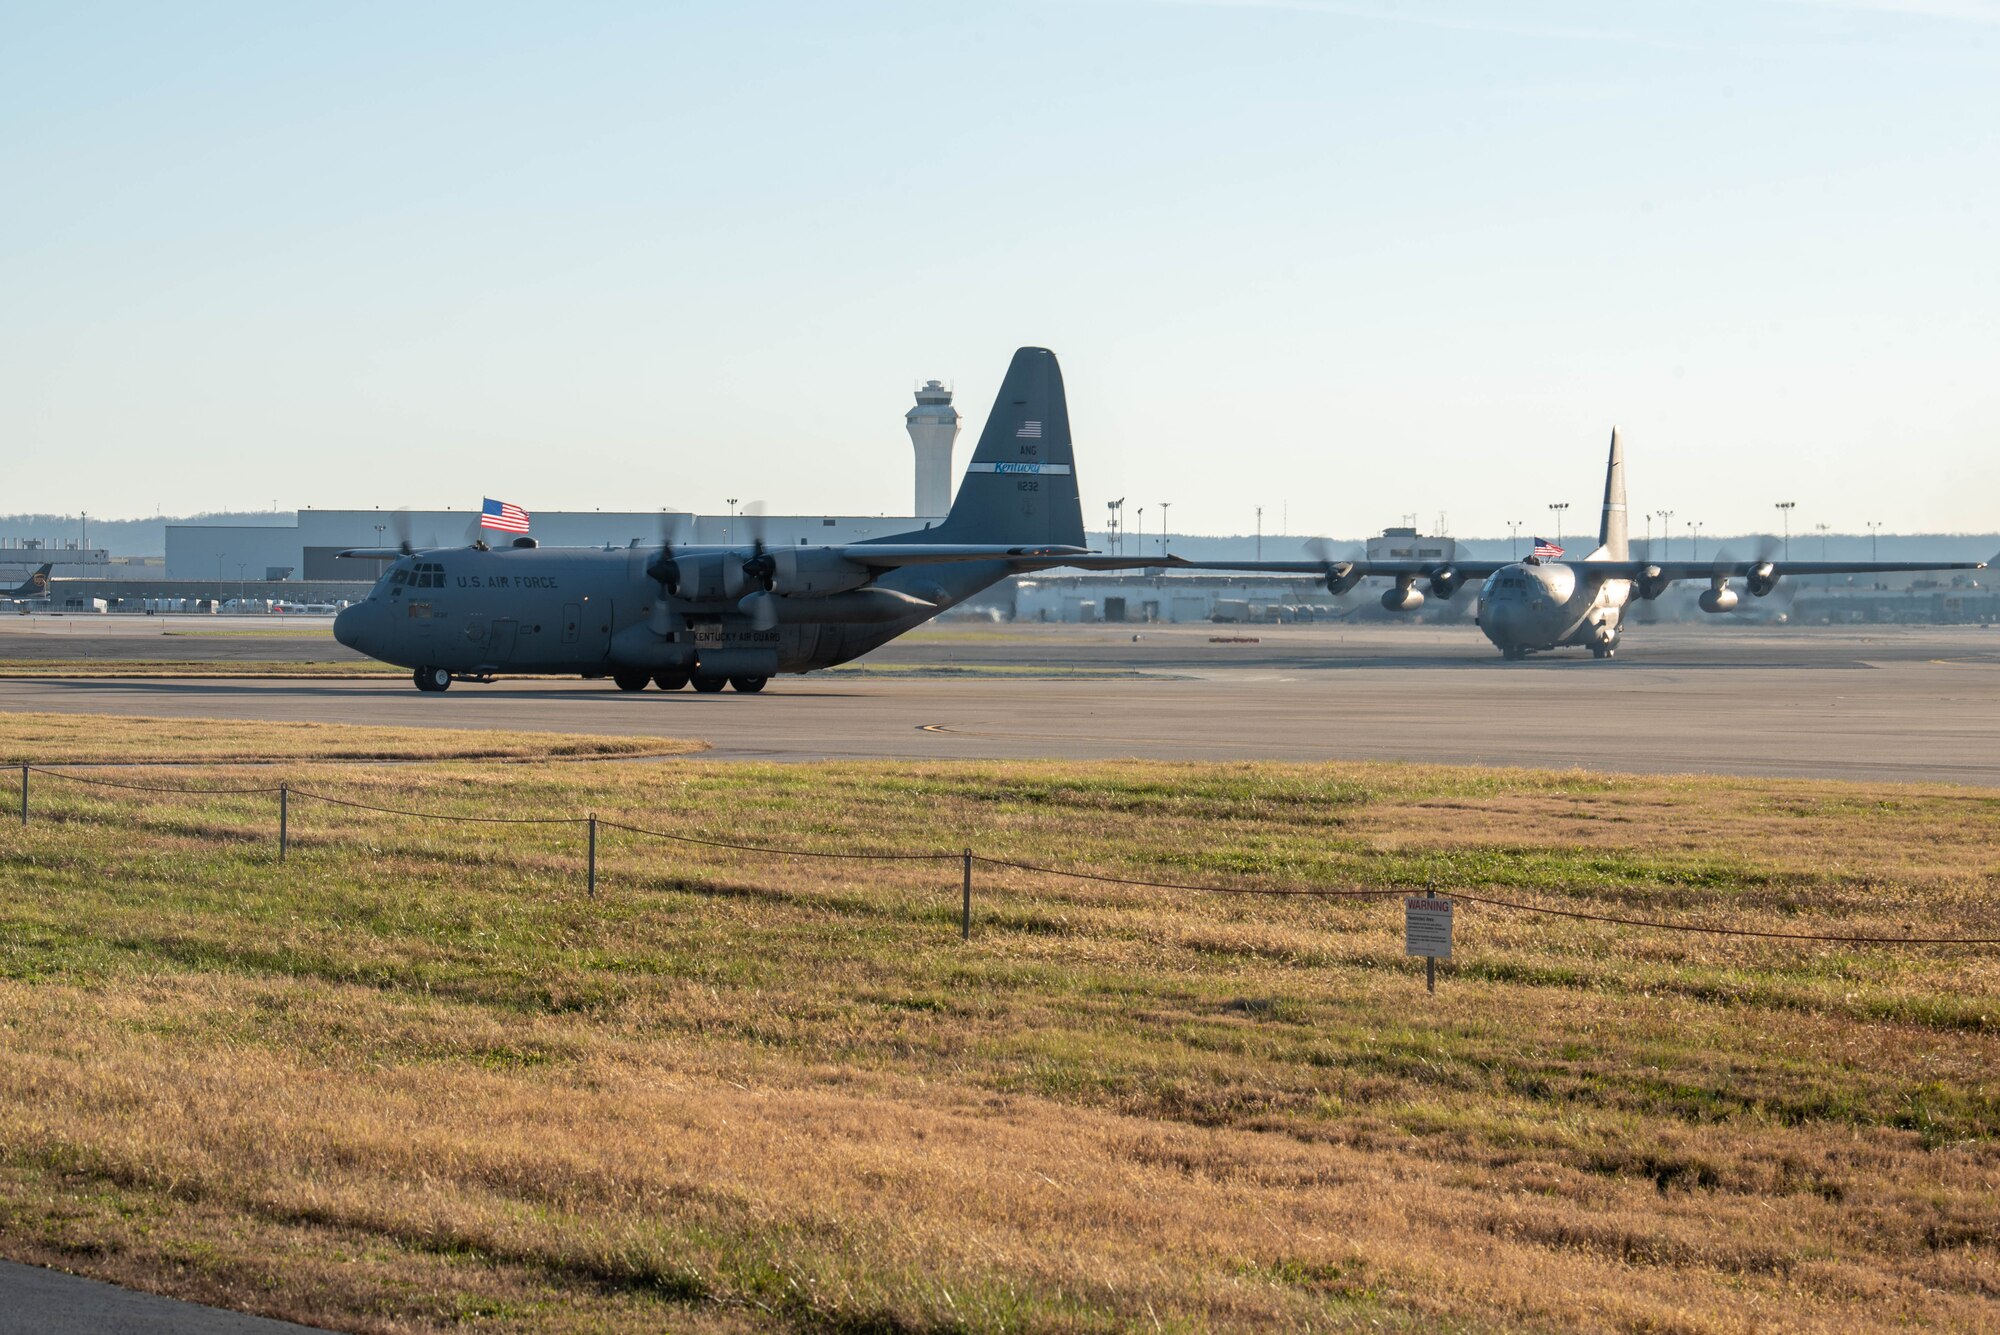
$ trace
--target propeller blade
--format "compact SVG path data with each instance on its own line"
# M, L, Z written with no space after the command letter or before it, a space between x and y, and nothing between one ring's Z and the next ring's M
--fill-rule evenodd
M675 559L671 533L671 518L663 510L661 518L661 537L659 553L647 567L647 575L660 583L667 596L677 595L681 585L681 571Z
M773 590L775 582L776 564L768 550L765 538L766 525L765 502L752 500L744 509L743 513L753 538L751 558L744 562L742 569L748 579L766 592Z
M1313 559L1329 565L1344 562L1357 562L1366 559L1365 547L1358 542L1338 543L1326 537L1321 536L1306 540L1301 548Z

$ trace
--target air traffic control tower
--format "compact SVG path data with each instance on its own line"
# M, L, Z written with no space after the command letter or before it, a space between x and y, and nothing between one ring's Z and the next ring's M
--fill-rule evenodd
M915 393L916 406L906 413L906 424L915 452L915 514L919 517L945 516L950 509L953 472L953 447L961 425L960 413L952 406L952 391L933 378Z

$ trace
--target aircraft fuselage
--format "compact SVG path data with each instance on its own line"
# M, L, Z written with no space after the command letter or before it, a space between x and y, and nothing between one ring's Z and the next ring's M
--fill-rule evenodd
M525 673L605 675L624 668L750 678L804 672L840 664L868 652L996 581L1007 568L981 561L887 571L868 586L908 595L930 609L888 618L840 597L786 601L805 617L761 628L738 607L740 595L672 597L646 571L656 549L460 548L412 553L394 562L364 600L340 612L334 631L340 642L385 662L472 677ZM743 548L688 548L675 553L684 570L738 566L751 554Z
M1568 646L1588 647L1600 658L1614 652L1624 611L1632 593L1632 580L1592 575L1588 562L1570 563L1531 560L1504 566L1489 576L1480 589L1477 621L1487 638L1509 658L1518 658L1526 653Z

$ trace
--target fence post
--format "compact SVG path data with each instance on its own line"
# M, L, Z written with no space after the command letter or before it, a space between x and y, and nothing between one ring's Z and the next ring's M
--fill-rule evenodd
M29 822L29 784L30 766L24 763L21 767L21 776L20 815L21 823L25 828Z
M597 880L597 844L598 820L593 812L588 817L588 895L592 898L596 896Z
M280 798L279 860L282 864L287 860L288 850L288 783L281 782L279 790Z
M964 849L963 854L963 892L961 922L961 939L969 941L972 909L972 867L973 855L971 849Z

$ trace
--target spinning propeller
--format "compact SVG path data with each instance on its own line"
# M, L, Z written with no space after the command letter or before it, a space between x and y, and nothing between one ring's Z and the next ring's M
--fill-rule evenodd
M742 574L752 590L739 604L750 617L754 628L760 631L773 629L777 623L777 608L774 602L777 564L766 543L765 507L762 501L753 501L746 506L743 513L752 534L752 556L741 565Z

